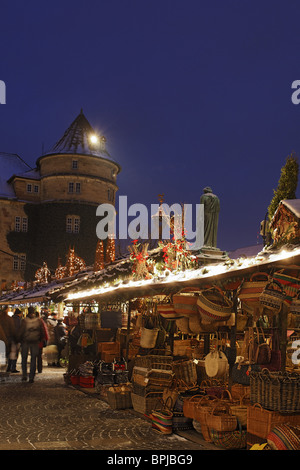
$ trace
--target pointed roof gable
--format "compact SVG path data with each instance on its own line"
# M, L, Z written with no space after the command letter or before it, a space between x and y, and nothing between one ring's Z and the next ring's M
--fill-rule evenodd
M46 153L43 156L55 154L73 154L90 155L102 158L116 163L105 148L105 137L97 135L97 133L93 128L81 110L80 113L71 124L57 143ZM90 136L98 136L98 142L93 143Z

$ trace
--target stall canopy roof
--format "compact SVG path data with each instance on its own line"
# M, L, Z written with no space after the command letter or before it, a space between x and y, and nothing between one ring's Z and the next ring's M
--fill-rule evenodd
M95 272L91 269L76 275L72 278L60 281L54 281L48 284L36 285L33 289L10 293L0 299L0 304L11 304L32 303L51 300L55 302L78 302L82 301L89 302L95 301L102 302L128 300L138 297L161 295L168 295L185 287L195 286L204 288L209 285L218 284L225 290L233 290L237 288L242 280L250 277L252 273L259 271L266 271L271 273L279 269L300 269L300 246L293 246L277 251L273 250L263 251L253 258L230 260L224 263L204 266L194 270L190 270L146 280L136 281L129 279L131 271L131 263L129 259L123 259L114 263L101 271ZM122 273L126 279L122 281L117 281Z

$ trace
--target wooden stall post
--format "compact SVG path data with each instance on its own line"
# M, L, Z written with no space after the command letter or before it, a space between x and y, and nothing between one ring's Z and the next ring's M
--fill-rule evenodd
M279 315L279 330L280 340L281 362L281 371L284 372L286 367L286 360L287 338L287 331L288 313L289 307L284 303L283 302L282 308L278 315Z
M233 308L235 315L235 321L234 325L230 328L230 348L237 350L236 349L236 327L237 323L238 305L238 297L236 292L233 299ZM234 364L235 363L229 363L229 368L228 387L229 391L231 391L232 383L232 372Z
M129 349L130 333L131 315L131 307L132 309L131 301L129 301L128 304L128 309L127 324L126 341L126 348L125 359L126 363L128 363Z

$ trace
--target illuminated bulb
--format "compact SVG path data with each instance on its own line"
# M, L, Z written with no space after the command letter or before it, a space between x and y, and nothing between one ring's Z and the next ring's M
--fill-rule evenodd
M90 142L93 144L97 144L99 143L99 139L97 135L91 135L90 138Z

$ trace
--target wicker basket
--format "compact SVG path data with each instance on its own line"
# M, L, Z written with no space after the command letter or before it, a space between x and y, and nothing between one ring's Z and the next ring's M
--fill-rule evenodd
M191 360L189 361L182 361L174 362L173 365L173 371L174 373L176 378L184 381L186 385L191 385L197 382L197 375L196 364Z
M136 366L149 369L155 368L156 369L169 369L169 367L173 360L173 356L153 355L147 355L145 356L137 356L134 363L135 365Z
M142 326L141 331L140 346L143 348L148 349L152 349L155 347L158 334L159 330L158 328L149 329Z
M250 372L250 399L251 403L258 403L263 407L267 409L283 413L300 413L300 375L296 373L271 372L267 369L264 369L258 373Z
M245 400L249 400L250 398L250 386L249 386L236 383L231 386L231 393L233 400L238 400L242 399Z
M246 428L247 426L247 406L243 401L243 399L241 399L239 404L237 403L230 404L230 408L233 415L236 416L237 419L242 428Z
M267 311L271 315L279 313L282 307L283 302L285 299L285 292L284 292L281 284L277 281L273 280L266 285L263 291L260 295L259 299L261 304Z
M245 449L247 444L246 436L247 434L245 430L238 430L227 432L220 432L213 429L212 428L211 433L212 442L218 447L220 447L223 449L230 450Z
M233 415L231 410L229 404L224 402L219 401L207 414L206 418L208 427L212 430L223 432L228 431L234 431L237 426L237 418Z
M164 387L170 386L172 382L173 377L173 373L171 364L169 370L163 369L150 369L138 367L135 366L133 369L132 380L133 382L142 386L153 385Z
M178 293L173 295L173 302L174 308L177 314L181 316L186 316L193 315L198 313L197 304L197 299L200 292L199 289L193 288L184 288Z
M284 423L285 424L300 425L300 414L282 414L278 412L264 409L260 404L256 404L247 406L247 432L253 435L257 436L261 438L266 439L269 433L276 425Z
M131 395L133 409L139 413L149 415L156 406L157 402L161 397L162 399L162 392L150 392L145 396L136 395L136 394L132 392Z
M286 274L282 272L277 272L273 274L273 279L279 282L282 286L285 292L285 297L284 302L288 304L289 305L292 303L293 299L298 293L300 289L300 280L299 278L295 278Z
M109 390L108 389L107 394L108 403L112 409L123 409L132 408L131 392L130 390L118 391L113 391Z
M197 300L197 307L203 321L213 322L220 321L226 321L230 318L233 311L233 305L232 301L227 298L219 287L212 287L212 288L202 291L199 296Z
M180 317L180 314L179 314L175 311L174 306L172 303L168 304L167 303L165 304L158 304L157 307L157 312L164 318L168 320L175 320Z
M267 273L261 272L252 274L249 281L245 281L241 284L238 296L242 303L242 305L246 311L252 313L256 308L260 307L259 296L263 291L268 281L269 277ZM257 278L262 278L260 280Z
M205 395L199 401L195 409L194 415L195 417L195 421L200 423L201 427L201 432L205 441L211 442L212 441L209 427L207 423L207 415L209 411L213 408L216 402L216 397L208 396L210 395Z
M161 386L151 385L141 385L133 381L132 384L132 389L133 393L134 393L141 396L145 396L149 394L151 392L157 392L161 393Z
M193 419L195 419L195 409L200 400L203 396L204 395L194 395L193 397L187 398L184 399L183 408L183 414L187 417Z

